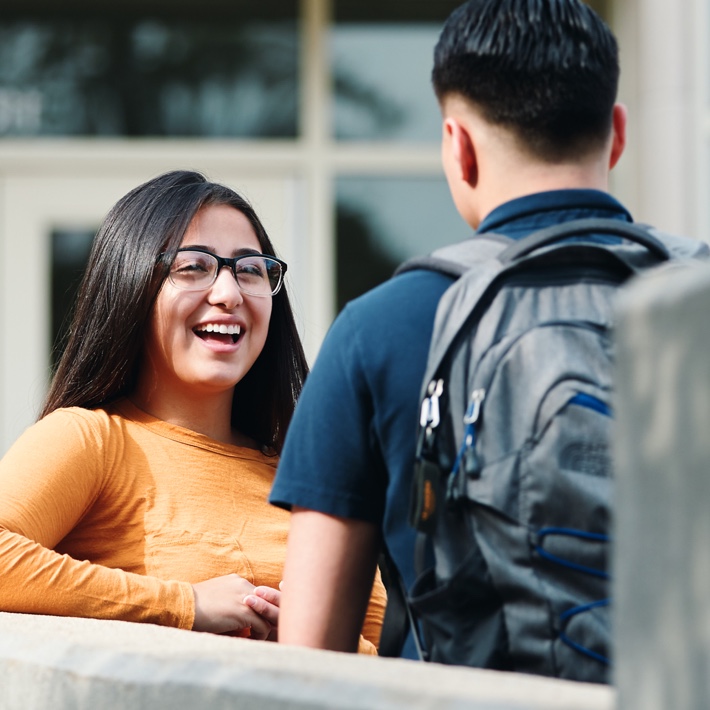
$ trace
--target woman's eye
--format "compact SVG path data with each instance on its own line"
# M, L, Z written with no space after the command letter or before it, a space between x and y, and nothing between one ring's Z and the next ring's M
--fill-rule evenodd
M264 274L264 270L262 266L256 263L248 263L244 264L238 264L237 271L240 275L243 274L247 276L257 276L262 277Z
M204 262L194 261L175 263L173 268L174 272L179 274L198 273L204 273L208 271L207 265Z

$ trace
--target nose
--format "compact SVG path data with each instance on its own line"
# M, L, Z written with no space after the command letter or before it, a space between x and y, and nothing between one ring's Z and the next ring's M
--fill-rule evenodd
M241 304L244 299L232 269L227 266L223 266L219 271L216 279L210 288L208 300L212 305L221 305L228 309L231 309Z

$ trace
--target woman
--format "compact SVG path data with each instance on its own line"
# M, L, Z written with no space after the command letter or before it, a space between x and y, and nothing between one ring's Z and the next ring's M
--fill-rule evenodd
M139 186L115 204L96 235L66 345L38 422L27 430L0 462L0 606L1 610L149 622L197 630L273 639L277 627L280 581L288 526L288 514L267 504L267 497L288 424L308 369L283 281L286 264L276 258L272 244L251 206L234 192L193 172L176 170ZM383 587L375 588L360 650L375 652L384 605Z

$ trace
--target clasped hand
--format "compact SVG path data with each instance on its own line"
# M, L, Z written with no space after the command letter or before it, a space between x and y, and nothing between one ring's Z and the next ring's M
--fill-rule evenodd
M248 637L259 640L276 640L280 601L280 591L266 586L256 587L245 579L236 574L229 574L192 585L195 602L195 615L192 630Z

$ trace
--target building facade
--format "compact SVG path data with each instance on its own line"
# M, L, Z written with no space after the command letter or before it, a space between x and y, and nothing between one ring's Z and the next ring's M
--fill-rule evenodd
M334 315L347 300L387 277L403 258L467 236L468 230L451 205L439 161L439 113L429 82L432 49L443 21L460 0L170 0L126 0L119 4L101 0L4 0L0 9L0 326L0 454L32 420L42 399L93 233L110 206L132 187L166 170L194 168L237 189L251 200L289 268L288 277L308 355L312 360ZM710 30L707 0L689 0L681 6L659 0L609 0L590 3L613 25L622 46L622 99L630 108L630 147L617 170L613 190L641 220L698 237L710 234L710 209L704 200L710 178L707 40Z

